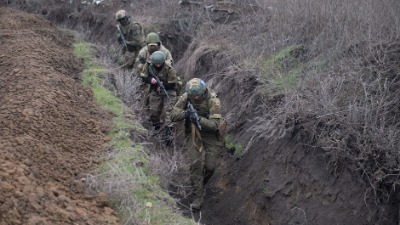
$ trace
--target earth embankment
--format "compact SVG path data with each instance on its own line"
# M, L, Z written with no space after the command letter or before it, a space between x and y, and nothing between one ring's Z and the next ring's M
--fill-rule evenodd
M110 114L95 104L91 92L80 84L79 74L82 67L73 54L72 38L61 31L48 21L38 16L6 8L0 8L0 164L0 224L113 224L118 221L103 195L93 195L85 192L84 175L95 167L100 152L106 150L102 147L108 140L106 134L110 121Z

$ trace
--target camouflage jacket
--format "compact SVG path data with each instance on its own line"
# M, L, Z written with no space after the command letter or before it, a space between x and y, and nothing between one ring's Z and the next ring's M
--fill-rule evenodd
M136 59L135 64L135 68L139 71L141 71L143 67L146 63L150 62L150 57L151 55L148 50L148 46L146 45L139 51L138 56ZM170 51L161 44L161 45L158 51L162 51L166 56L166 63L170 66L174 65L173 64L173 60Z
M176 70L171 66L166 63L164 63L163 68L159 71L156 70L150 63L146 63L142 70L141 71L140 76L142 79L144 83L150 84L150 92L155 91L157 90L158 86L157 84L151 84L151 80L152 76L149 72L148 68L150 66L152 70L162 83L167 91L176 91L176 87L177 79Z
M221 104L219 99L216 93L207 87L207 93L205 98L199 102L195 101L190 101L193 106L197 111L201 118L200 123L202 128L201 133L213 133L218 131L219 120L222 119L221 110ZM187 93L180 96L177 102L174 106L171 115L171 120L175 122L180 121L186 119L186 114L185 110L187 109L187 104L188 98Z
M123 33L128 46L128 50L130 51L134 51L138 50L144 46L146 45L144 31L141 25L137 22L132 20L130 23L124 26L119 25L122 32Z

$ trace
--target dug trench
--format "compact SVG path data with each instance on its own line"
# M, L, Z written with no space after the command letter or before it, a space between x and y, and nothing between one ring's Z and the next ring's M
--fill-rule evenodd
M92 93L80 84L81 63L74 58L72 51L72 39L55 26L64 26L79 31L88 30L88 39L107 45L115 36L112 17L118 8L129 6L122 2L104 6L73 4L63 1L32 5L24 1L3 4L4 8L0 8L0 126L0 156L1 224L101 224L107 224L111 221L118 225L118 220L105 195L89 195L85 190L85 184L80 175L92 171L98 163L96 159L108 141L106 133L109 128L111 115L94 103ZM202 210L202 223L216 225L249 224L372 224L378 210L365 205L364 192L367 185L345 169L333 172L327 168L324 156L318 152L299 145L288 137L272 144L267 138L257 134L256 126L261 126L263 122L259 118L265 108L255 108L253 104L243 105L246 99L233 89L238 86L251 86L253 81L248 79L226 82L219 93L223 106L223 114L231 116L229 134L235 140L245 146L246 153L238 157L225 149L221 150L221 156L217 170L206 187L207 194ZM163 42L179 57L175 60L185 62L185 53L196 50L195 41L176 30L163 29ZM202 67L197 69L196 74L205 80L213 63L200 56ZM385 224L395 224L397 212L389 206L385 213ZM215 58L224 57L218 52L213 52Z

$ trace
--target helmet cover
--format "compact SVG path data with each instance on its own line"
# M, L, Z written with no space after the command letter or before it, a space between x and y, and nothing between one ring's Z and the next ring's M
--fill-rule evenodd
M116 14L116 20L119 20L117 21L121 20L126 19L124 18L128 17L127 12L124 10L119 10Z
M186 91L189 97L198 96L204 94L206 90L206 85L204 81L198 78L194 78L190 80L189 80L186 85Z
M156 34L158 33L152 32L148 34L146 38L146 43L149 44L159 44L160 40L158 35Z
M163 64L165 61L166 57L165 53L164 53L161 51L156 51L151 55L150 59L152 64Z

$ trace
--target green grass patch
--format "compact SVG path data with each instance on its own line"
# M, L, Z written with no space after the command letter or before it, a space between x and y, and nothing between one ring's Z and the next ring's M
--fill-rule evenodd
M291 45L273 55L269 58L268 58L263 62L261 67L263 72L266 74L268 74L269 69L272 67L279 66L279 62L288 57L290 57L291 54L294 50L299 49L304 47L301 45Z
M273 55L261 61L260 66L263 73L263 77L268 85L266 86L267 90L266 91L267 95L272 96L282 94L285 88L289 88L294 86L297 82L297 76L303 67L300 59L298 59L305 50L305 46L301 45L292 45L287 47Z
M224 138L224 142L225 146L228 150L228 151L232 153L236 156L240 156L240 155L242 151L242 145L239 143L234 143L232 139L229 135L226 135Z

